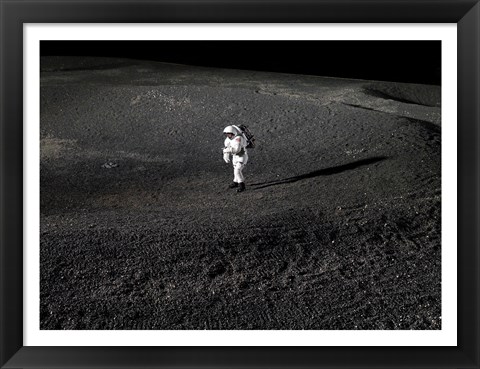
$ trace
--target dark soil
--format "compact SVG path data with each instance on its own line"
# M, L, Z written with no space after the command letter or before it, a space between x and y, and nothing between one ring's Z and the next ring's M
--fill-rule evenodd
M438 87L269 73L214 69L129 60L48 57L42 59L41 88L41 329L441 329L441 155L440 92ZM233 168L222 161L223 129L228 124L247 124L256 136L257 147L249 152L250 159L245 169L247 191L239 194L228 187L233 178Z

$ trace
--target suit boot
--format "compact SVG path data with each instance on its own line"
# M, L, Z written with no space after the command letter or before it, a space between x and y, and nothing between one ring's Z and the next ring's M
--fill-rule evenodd
M238 187L237 192L241 192L245 191L246 187L245 188L245 184L246 183L242 182L240 183L239 184L239 189Z
M239 186L239 184L235 182L233 182L227 187L232 188L240 187Z

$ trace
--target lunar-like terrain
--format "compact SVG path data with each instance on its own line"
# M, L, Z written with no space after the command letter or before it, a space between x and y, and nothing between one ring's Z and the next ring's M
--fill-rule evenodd
M398 330L429 330L441 328L441 111L439 86L408 84L199 67L123 59L75 57L41 57L40 168L40 262L40 329L243 330L252 329ZM231 124L246 124L256 136L257 148L249 150L249 162L244 169L247 190L241 194L227 187L233 181L233 167L222 160L223 128Z

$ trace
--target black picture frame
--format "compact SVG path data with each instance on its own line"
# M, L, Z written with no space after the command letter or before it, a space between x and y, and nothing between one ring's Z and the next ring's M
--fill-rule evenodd
M0 110L1 114L0 221L1 272L0 309L0 364L2 368L222 368L432 368L479 368L479 264L478 199L479 164L480 12L479 0L396 0L370 1L358 0L296 1L266 0L250 2L220 0L174 1L84 1L60 1L38 0L34 1L0 0L1 42ZM454 347L37 347L23 346L23 259L22 240L26 231L23 227L23 23L139 23L176 23L218 23L403 23L456 23L458 27L458 272L458 345Z

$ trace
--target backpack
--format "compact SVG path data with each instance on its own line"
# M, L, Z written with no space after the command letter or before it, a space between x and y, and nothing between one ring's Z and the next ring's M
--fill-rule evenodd
M246 148L250 148L251 149L255 148L255 140L254 136L250 131L246 125L240 125L238 126L233 126L236 128L240 131L245 138L247 142L247 144Z

